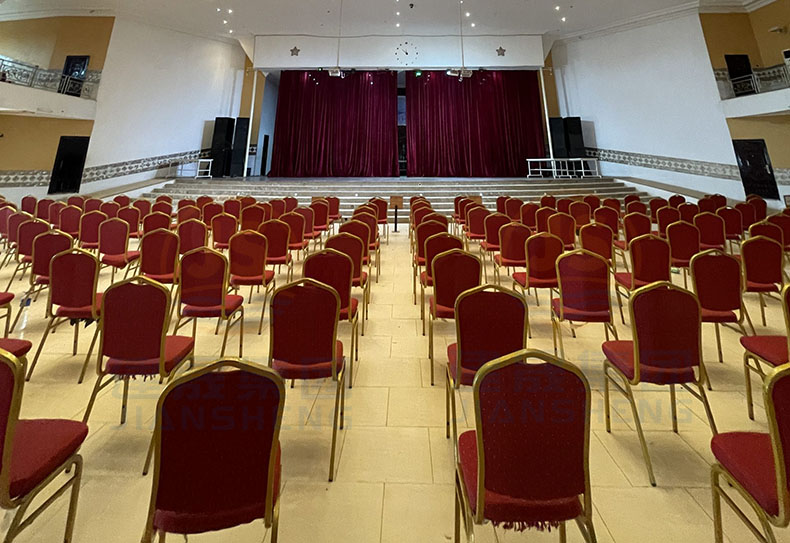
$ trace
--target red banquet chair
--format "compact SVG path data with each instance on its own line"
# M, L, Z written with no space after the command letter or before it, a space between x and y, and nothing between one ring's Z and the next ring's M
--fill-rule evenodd
M725 221L719 216L709 212L703 212L694 217L694 225L700 230L700 245L702 250L717 249L724 250L726 245Z
M512 197L504 195L496 197L495 204L495 208L497 213L506 214L506 202Z
M114 202L120 204L118 205L122 208L130 205L131 201L131 199L126 195L118 195L113 198Z
M204 222L197 219L190 219L177 225L177 232L179 239L179 251L181 255L185 254L190 251L202 247L208 246L208 229Z
M24 212L15 212L9 215L6 223L8 231L6 241L6 254L1 267L5 267L10 261L18 256L18 238L19 226L23 223L33 219L32 216Z
M231 237L229 247L229 256L230 276L229 285L238 293L241 287L249 285L250 289L248 304L252 302L253 287L264 287L264 296L258 333L261 334L268 296L273 292L276 286L274 270L266 270L268 246L266 237L256 231L243 230Z
M552 291L558 288L556 269L556 261L564 251L564 245L561 239L546 232L533 235L525 241L526 272L517 272L512 275L513 281L513 289L520 292L525 299L530 288L535 290L536 305L540 306L538 294L538 289L549 289L549 299Z
M285 205L284 209L284 213L288 213L291 212L299 206L298 199L292 196L287 196L282 199Z
M133 207L124 207L119 210L118 214L118 218L126 222L129 226L129 237L133 239L141 238L140 229L140 213L138 209Z
M67 198L67 205L71 206L75 206L81 209L84 209L85 199L83 196L77 195L73 195Z
M711 409L703 385L708 380L701 352L701 311L698 299L691 293L668 282L658 282L636 290L631 298L630 309L634 341L607 341L601 346L606 359L604 363L604 402L607 433L611 431L609 396L609 384L628 398L651 485L656 486L652 465L641 425L632 387L644 383L656 385L669 385L673 432L678 432L675 388L679 384L703 404L711 430L715 436L717 432Z
M289 251L290 228L287 223L277 219L273 219L264 223L258 228L258 232L264 235L267 240L267 263L272 266L277 266L278 273L282 265L286 265L286 280L289 281L293 279L293 259Z
M241 213L241 202L237 199L227 199L223 204L223 212L232 216L237 220L240 219Z
M517 222L512 222L503 226L499 230L499 240L500 252L494 256L494 276L496 284L501 284L500 270L505 267L506 276L510 276L510 269L525 268L526 264L525 246L526 240L531 236L531 230L522 224Z
M768 217L766 221L779 227L782 229L784 242L783 247L786 252L790 251L790 216L783 214L775 214Z
M139 273L143 276L166 285L171 285L171 292L178 280L178 262L180 253L179 248L179 236L168 229L158 229L144 235L140 244L140 266Z
M790 382L788 378L790 367L784 365L771 371L764 381L763 396L768 422L768 433L744 432L730 432L716 435L711 442L711 450L717 461L711 466L715 542L720 543L724 541L721 510L721 497L761 542L776 542L772 527L787 527L790 523L790 507L787 487L788 465L788 417L787 407L790 403ZM733 487L759 518L760 529L756 527L727 493ZM721 479L727 484L722 486Z
M484 221L485 239L480 242L479 250L480 254L480 259L483 265L484 280L487 282L487 255L491 255L491 260L493 263L493 255L501 249L499 237L499 230L511 221L507 215L496 213L487 215Z
M559 198L556 202L556 208L557 212L561 213L570 214L570 206L574 201L570 198L565 197L563 198Z
M505 212L504 214L508 216L511 221L520 221L520 210L524 203L523 201L517 198L509 198L505 203Z
M282 490L281 450L279 436L284 408L285 390L282 378L273 370L239 360L219 360L206 367L177 379L166 388L158 402L153 441L154 469L151 495L142 542L153 543L156 533L163 542L166 533L195 534L221 530L263 519L263 526L271 530L270 541L277 542L280 497ZM198 427L182 414L206 413L205 426ZM217 458L225 459L207 471L204 466L217 464ZM255 424L250 424L250 413L255 413ZM190 452L185 458L183 453L188 445Z
M145 216L142 221L142 236L146 234L159 229L170 229L171 222L171 218L169 214L162 213L154 210L153 212Z
M301 215L304 219L304 239L308 241L313 241L314 247L317 247L322 244L322 232L315 229L315 214L312 208L306 207L298 207L292 212ZM371 215L371 222L374 223L376 222L375 216ZM360 220L357 216L355 219Z
M692 203L686 202L678 206L678 211L680 212L681 220L688 223L692 224L694 223L694 219L700 212L699 205Z
M354 372L353 365L354 360L358 360L359 332L358 328L359 300L352 296L354 264L351 258L347 255L334 249L325 249L307 257L304 262L303 271L304 278L312 279L333 288L338 294L340 305L339 321L348 321L351 326L351 347L349 359L349 372L348 387L352 388Z
M75 206L67 206L60 211L59 229L64 232L75 238L77 238L79 234L79 227L82 214L82 210Z
M723 195L718 193L709 196L713 201L715 205L717 211L722 208L726 207L728 203L728 199Z
M782 307L784 316L785 334L781 335L755 335L754 331L750 336L744 335L739 339L744 350L744 371L746 384L747 406L749 418L754 420L754 416L751 380L751 372L755 373L765 382L770 371L788 364L788 358L790 335L790 284L783 288L781 295ZM768 368L768 374L765 372L764 366Z
M40 220L49 221L49 210L50 206L54 203L54 200L47 198L36 201L35 217Z
M658 211L663 208L669 205L667 200L663 198L651 198L649 201L649 208L651 219L654 223L658 224Z
M754 195L747 196L747 202L751 204L755 210L755 220L759 222L765 220L767 217L767 205L766 201L762 198Z
M695 255L701 252L699 231L693 224L683 221L679 221L671 224L667 227L667 239L670 245L671 261L671 266L677 268L681 269L683 273L684 285L688 287L688 272L691 260Z
M203 210L204 209L206 205L213 202L213 198L209 196L205 195L200 195L196 200L196 205L199 209Z
M223 254L205 247L200 247L183 255L180 262L178 292L178 311L174 334L183 326L192 323L192 342L196 339L197 319L202 318L218 319L217 327L223 320L226 324L220 356L224 356L230 328L239 323L239 357L243 357L244 316L243 296L227 294L229 285L228 268L228 260Z
M435 212L425 216L422 222L423 225L425 222L429 222L431 221L440 223L446 227L449 231L450 222L447 216Z
M103 267L111 267L112 271L111 276L111 282L114 282L115 275L115 271L126 268L126 276L132 269L132 264L138 263L140 254L139 251L128 251L129 230L128 225L124 220L116 218L110 218L102 222L99 228L99 237L98 252L100 255L100 262Z
M462 386L473 386L476 374L486 363L519 350L525 349L527 345L528 308L525 299L517 295L511 290L491 285L484 285L467 290L459 295L455 303L456 325L456 342L447 346L448 363L446 370L446 438L450 437L451 423L453 442L458 440L456 414L456 391Z
M113 218L117 217L118 212L121 207L118 203L113 201L104 202L100 205L99 210L103 213L109 218Z
M548 207L556 210L557 202L555 197L551 195L545 194L540 198L539 204L540 202L540 207Z
M745 337L746 331L743 325L744 319L748 320L752 329L751 320L742 299L743 285L743 279L740 262L734 257L718 250L709 250L697 255L692 258L690 267L694 291L700 303L702 323L713 323L715 329L719 362L723 362L723 357L720 334L720 326L738 325L737 331Z
M330 227L329 210L329 204L324 198L313 200L309 206L314 211L314 230L324 233L328 232ZM382 223L382 219L379 217L379 224L386 224L386 213L387 209L386 202L380 200L384 205L384 223ZM381 215L381 210L379 207L379 215ZM389 228L387 227L387 233L389 232Z
M659 237L666 238L666 230L669 225L681 220L679 211L675 208L668 206L664 206L657 211L656 218L657 216L658 233Z
M476 526L490 521L495 527L517 530L559 528L561 542L566 540L566 521L575 521L585 543L595 543L589 464L591 391L585 375L572 364L537 350L521 350L488 363L479 370L473 386L475 429L462 433L457 443L455 527L455 541L460 541L461 523L470 542ZM545 416L502 416L503 413L522 413L526 407L524 393L529 390L529 411Z
M99 246L99 228L102 223L108 219L107 215L99 211L88 211L82 215L80 220L79 235L79 244L81 248L88 250L97 250Z
M211 223L212 245L213 249L223 250L228 248L230 239L237 231L238 227L238 220L232 215L224 212L214 216Z
M332 196L328 196L326 199L329 205L329 217L331 222L342 220L342 215L340 211L340 199L336 197Z
M369 235L368 248L368 262L372 269L374 264L372 255L375 255L376 282L378 282L381 271L381 246L378 234L378 228L374 216L368 213L360 213L353 217L353 220L364 223L368 228ZM443 228L447 229L446 223Z
M590 205L583 201L578 202L572 202L569 209L570 210L570 214L574 219L577 228L580 228L590 223L592 219L592 209Z
M78 452L88 433L87 425L76 421L59 419L20 419L20 411L23 397L25 362L6 350L0 350L0 385L4 393L0 402L0 452L4 461L0 470L0 508L13 511L4 540L10 543L61 495L70 489L70 494L65 531L63 541L68 543L72 540L81 481L83 461ZM28 509L43 491L54 481L58 488L27 516Z
M607 207L612 209L617 212L619 218L622 213L622 203L619 199L613 198L605 198L602 203L603 207Z
M572 250L575 248L576 234L576 223L573 217L567 213L558 212L548 218L548 232L562 239L566 250Z
M624 197L623 201L626 206L632 202L639 202L641 201L641 197L637 194L629 194Z
M167 201L158 201L153 204L152 208L152 212L156 212L164 214L169 217L173 216L172 215L172 204Z
M264 209L256 205L243 208L241 212L240 227L241 230L256 230L264 221Z
M55 201L49 206L48 213L48 218L46 219L52 227L56 228L60 228L60 214L63 209L67 207L65 203L60 201Z
M614 242L615 252L620 254L623 260L626 271L629 270L628 260L626 258L625 253L629 250L631 242L638 237L645 235L651 234L651 222L649 217L642 213L628 213L623 219L623 223L624 239L616 239Z
M614 268L614 236L612 230L604 224L596 223L591 223L581 228L579 235L581 248L599 255L607 261L612 269Z
M559 296L551 299L552 338L556 357L558 343L561 358L565 358L565 354L561 324L569 321L572 336L576 338L574 323L603 323L607 341L611 331L616 340L618 335L613 318L613 313L611 309L609 263L600 255L581 249L561 255L556 262L556 271Z
M186 206L179 207L176 213L176 223L173 227L177 227L177 225L189 220L195 219L199 221L201 217L201 213L200 209L193 205L184 205ZM179 204L184 201L183 200L179 202Z
M279 220L288 224L290 231L290 235L288 245L288 250L297 252L297 259L302 252L306 252L309 246L309 241L304 239L305 221L304 216L298 213L290 212L282 215Z
M428 202L419 202L411 209L410 222L410 226L409 230L410 234L410 241L413 242L416 229L421 223L424 217L433 213L434 211ZM352 220L356 218L356 216L352 216ZM415 247L411 247L412 252Z
M448 227L441 223L433 221L425 221L417 227L415 237L416 249L412 261L413 302L416 306L417 300L417 280L426 264L425 244L427 239L439 233L447 233Z
M626 204L626 214L636 213L640 213L649 217L649 210L648 205L643 202L639 201L633 201Z
M364 267L363 263L364 253L366 249L365 244L362 238L349 232L341 232L327 239L326 249L333 249L349 257L352 261L353 267L352 287L361 289L363 306L362 311L362 325L361 330L363 337L365 332L365 320L367 320L367 313L370 296L370 284L367 273L363 271Z
M269 202L272 207L272 218L276 219L286 212L286 208L285 201L281 199L274 199ZM242 197L242 207L245 207L244 202L246 201ZM253 201L254 204L254 198Z
M593 217L595 223L606 225L612 232L615 240L619 240L620 220L619 212L613 208L607 206L603 206L595 210Z
M615 291L621 316L622 323L625 324L622 299L621 295L629 298L634 291L644 286L657 282L671 282L671 250L668 242L656 236L646 234L631 241L630 250L633 272L618 272L614 274L615 280Z
M686 202L686 199L683 195L676 194L669 197L668 202L669 206L677 209L682 204Z
M139 210L140 214L141 220L145 217L152 212L152 204L150 200L144 199L136 199L131 205Z
M12 206L4 206L0 208L0 240L6 245L6 249L8 249L8 218L17 211Z
M212 224L213 218L222 213L223 213L223 206L220 204L212 201L205 204L202 208L202 220L210 229Z
M715 214L716 209L717 209L715 200L709 196L706 196L698 200L697 204L699 207L699 213L708 213Z
M80 321L95 324L95 331L77 383L83 381L99 331L98 324L101 306L102 294L97 292L97 286L99 270L99 262L95 256L81 249L66 249L53 257L49 263L49 279L50 285L45 316L48 321L32 363L29 368L26 379L30 380L48 336L63 324L71 324L74 329L72 355L76 357L78 345Z
M464 236L465 248L469 250L469 241L475 241L482 242L485 238L485 220L492 213L483 206L478 206L467 210L465 225Z
M438 319L455 319L455 302L462 293L481 284L481 270L483 266L480 260L468 252L452 249L436 256L432 261L433 293L428 300L429 310L429 344L428 349L431 371L431 385L434 386L434 362L433 335L434 321Z
M533 232L537 230L537 220L536 215L539 208L538 204L532 202L528 202L521 206L520 213L520 219L521 223L530 228Z
M594 194L588 194L583 197L582 201L586 203L590 206L591 214L601 206L601 198Z
M748 232L750 227L757 222L756 215L756 210L754 206L748 202L740 202L733 207L741 213L744 233Z
M49 230L49 226L44 220L34 219L20 223L18 228L16 253L17 261L17 265L14 270L7 286L6 291L10 291L12 285L17 273L21 272L19 279L21 280L32 264L33 256L33 244L36 237L41 234Z
M736 243L740 242L743 236L743 218L740 211L731 207L724 207L717 210L716 214L722 218L724 222L725 234L731 253L734 253L734 248Z
M337 292L329 286L311 279L302 279L277 289L272 298L270 310L270 338L269 367L273 368L285 380L310 380L331 378L336 384L332 440L329 469L329 481L334 480L334 466L338 424L343 429L346 369L342 342L337 339L337 330L341 303Z
M749 230L749 236L752 237L763 236L773 240L780 244L780 246L784 246L784 235L782 229L775 224L763 220L762 222L756 223L751 226Z
M173 200L171 196L164 194L160 194L162 195L158 195L155 199L155 203L164 202L172 205Z
M198 208L197 203L194 199L186 198L184 199L180 199L177 203L176 207L177 211L182 209L186 207L193 207Z
M779 293L783 285L784 254L780 243L771 239L761 236L749 238L741 244L741 257L746 293L758 293L763 326L766 326L765 308L766 304L765 297L770 297L772 293Z
M389 244L389 232L388 209L388 205L385 199L379 198L374 198L369 202L374 205L376 209L376 215L378 224L384 226L385 230L386 239L386 243Z
M97 198L87 198L84 203L84 210L86 213L92 211L99 211L103 201Z
M456 237L446 232L441 232L429 237L425 243L425 270L420 275L420 287L421 291L420 302L421 310L422 332L425 336L425 289L433 287L432 264L436 256L446 251L453 249L457 249L464 250L463 241Z
M21 200L21 205L20 207L22 211L30 215L34 216L36 212L36 208L37 200L34 196L30 195L25 195Z

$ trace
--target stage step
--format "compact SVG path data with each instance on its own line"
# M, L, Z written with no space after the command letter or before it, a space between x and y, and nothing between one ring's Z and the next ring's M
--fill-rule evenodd
M482 196L484 205L494 210L497 197L503 195L519 198L525 201L537 201L544 193L560 197L595 194L603 198L623 198L629 194L648 195L611 178L589 179L531 179L465 178L419 179L364 178L303 180L258 178L246 179L204 179L180 178L143 196L152 199L161 194L166 194L176 200L206 195L220 200L249 195L261 200L267 200L289 196L297 197L300 205L308 205L314 196L335 196L341 199L341 213L345 216L350 215L354 208L376 196L388 199L391 195L404 196L405 213L408 213L408 199L418 194L429 199L437 211L449 215L453 210L453 199L460 194ZM394 211L390 211L390 217L394 218Z

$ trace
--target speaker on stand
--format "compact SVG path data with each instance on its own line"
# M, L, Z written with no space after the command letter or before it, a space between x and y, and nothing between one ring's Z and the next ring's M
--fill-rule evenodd
M250 122L250 118L237 118L235 125L235 136L233 141L229 175L232 177L242 177L247 174L244 170L245 158L249 151L247 143Z
M216 117L215 122L211 148L211 157L213 160L211 171L212 177L223 177L230 174L230 170L235 122L233 118L225 117Z

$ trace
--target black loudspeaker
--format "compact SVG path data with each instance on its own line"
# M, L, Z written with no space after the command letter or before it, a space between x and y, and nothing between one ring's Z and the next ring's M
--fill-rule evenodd
M79 193L90 138L85 136L62 136L59 144L47 194L74 193Z
M559 117L551 117L549 120L549 124L554 155L557 158L569 158L568 149L565 131L565 124L563 118Z
M235 125L235 135L232 148L229 176L234 177L241 177L245 175L244 169L245 157L248 153L247 141L249 132L250 118L237 118Z
M212 177L222 177L230 174L230 169L233 141L234 126L235 122L233 118L223 117L216 117L215 122L214 131L211 148L211 157L213 160L211 171Z
M586 155L586 150L582 130L581 117L568 117L563 119L564 123L565 138L568 155L569 158L584 158Z

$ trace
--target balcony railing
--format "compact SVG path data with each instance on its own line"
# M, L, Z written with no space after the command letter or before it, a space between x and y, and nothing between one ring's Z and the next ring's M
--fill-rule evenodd
M727 69L715 69L714 71L721 98L725 100L746 95L763 93L782 89L790 88L790 72L784 64L763 68L755 68L752 74L730 80Z
M89 70L85 79L76 78L62 74L59 70L48 70L6 58L0 57L0 82L10 83L88 99L95 100L102 71Z

